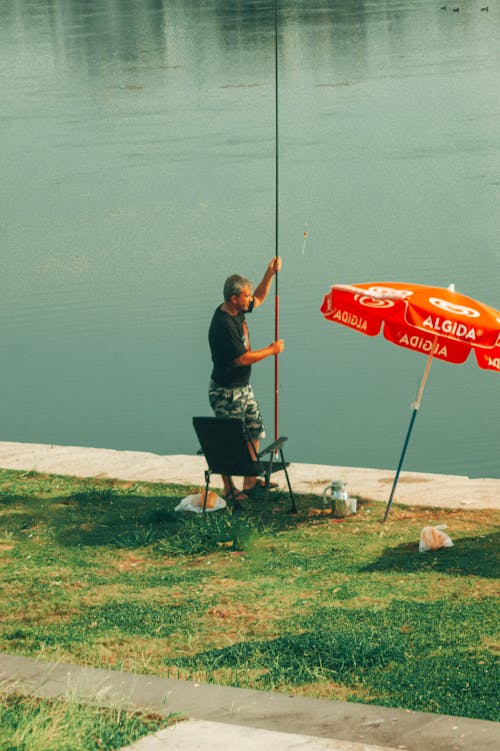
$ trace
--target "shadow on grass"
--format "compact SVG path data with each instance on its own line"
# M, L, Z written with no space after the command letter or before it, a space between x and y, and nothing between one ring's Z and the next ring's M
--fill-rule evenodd
M30 497L4 493L0 498L3 507L2 527L14 533L35 533L39 536L45 533L59 544L68 547L111 547L123 549L133 549L145 546L154 546L164 555L202 555L224 547L241 550L263 533L294 526L298 522L286 513L288 496L276 492L265 506L254 506L239 512L229 510L202 514L176 512L175 508L183 497L194 491L191 487L162 486L163 495L140 495L125 491L121 488L88 486L67 495L46 498L35 494Z
M356 700L356 690L362 689L361 701L367 702L366 696L377 696L375 703L493 720L498 719L497 688L498 659L478 645L478 633L485 637L496 633L496 602L490 598L480 602L460 604L443 600L431 603L395 601L384 611L373 608L345 609L322 607L303 621L304 633L263 641L250 641L169 661L192 677L216 681L222 670L232 685L284 690L312 683L332 682L352 688L351 699ZM469 621L464 628L465 608Z
M394 572L398 571L410 573L431 569L438 572L455 576L460 575L473 575L490 578L498 578L500 571L498 552L500 537L500 531L474 537L457 538L453 540L454 546L450 548L443 548L433 552L419 553L417 544L413 542L386 548L381 556L360 570L367 572Z
M178 500L175 496L155 497L143 497L116 493L110 489L96 490L90 489L69 495L46 498L34 496L28 497L2 494L0 501L2 509L2 527L13 533L35 533L39 535L47 534L61 544L67 546L102 546L133 547L152 542L164 533L165 527L175 520L174 508Z

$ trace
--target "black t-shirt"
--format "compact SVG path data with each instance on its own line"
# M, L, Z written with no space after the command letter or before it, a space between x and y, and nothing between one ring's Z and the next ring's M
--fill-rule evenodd
M221 310L220 305L215 311L209 329L209 343L214 366L211 377L216 384L223 387L230 388L248 385L252 366L243 366L237 365L233 362L246 352L250 347L244 312L239 312L235 317Z

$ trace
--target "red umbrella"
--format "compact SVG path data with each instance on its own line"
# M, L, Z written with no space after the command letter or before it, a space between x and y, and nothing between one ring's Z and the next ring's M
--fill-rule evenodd
M384 518L386 520L390 509L416 415L419 408L433 357L454 363L464 363L473 349L479 368L500 372L500 311L456 292L452 284L448 289L421 285L386 282L376 282L351 285L334 285L323 300L321 311L326 319L347 326L370 336L375 336L382 330L385 338L395 344L428 355L428 360L416 399L412 406L412 415Z

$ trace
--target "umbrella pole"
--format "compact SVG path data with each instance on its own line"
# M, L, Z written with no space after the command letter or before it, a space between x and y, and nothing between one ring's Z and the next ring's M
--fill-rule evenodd
M384 516L383 523L387 520L391 506L406 452L409 442L416 416L419 409L426 383L432 362L433 356L433 351L429 356L419 388L416 398L412 405L412 414L397 469L391 492Z

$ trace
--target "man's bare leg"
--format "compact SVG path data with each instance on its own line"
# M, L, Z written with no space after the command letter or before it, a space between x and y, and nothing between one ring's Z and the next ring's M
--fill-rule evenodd
M233 496L233 492L236 497L239 492L235 486L233 480L231 476L222 475L223 485L223 492L225 498Z
M250 490L256 485L258 478L254 476L244 477L243 484L243 492ZM259 439L249 442L248 445L249 452L255 462L256 461L259 448Z

